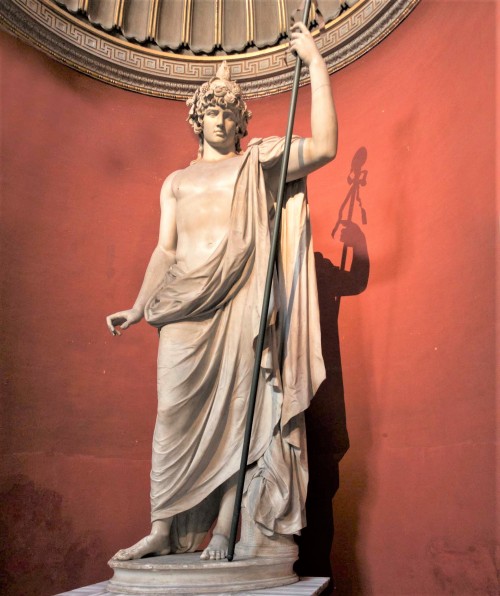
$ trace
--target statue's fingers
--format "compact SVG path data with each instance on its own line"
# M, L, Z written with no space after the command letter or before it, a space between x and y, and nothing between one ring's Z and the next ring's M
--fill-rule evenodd
M307 30L307 28L302 21L296 21L291 28L291 31L302 31Z
M114 335L115 334L115 330L113 325L112 322L111 316L107 316L109 317L106 317L106 322L108 329L110 332L110 333Z

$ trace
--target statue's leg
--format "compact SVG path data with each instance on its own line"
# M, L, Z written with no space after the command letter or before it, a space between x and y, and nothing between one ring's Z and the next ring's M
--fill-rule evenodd
M172 518L169 519L153 521L150 534L142 539L132 546L126 549L122 549L115 554L113 558L117 560L125 560L138 559L146 555L165 555L170 553L170 546L169 535L172 522Z
M217 522L214 528L212 538L209 544L202 553L200 558L205 560L210 559L218 560L226 558L228 550L228 542L231 525L235 496L237 475L234 475L223 484L222 491L223 495L221 501L218 515Z
M168 435L168 430L171 426L168 403L169 388L164 388L166 374L161 367L162 355L162 343L164 339L160 335L160 345L158 375L158 410L154 434L152 462L151 489L152 526L149 534L130 547L117 552L113 558L119 560L125 560L138 559L144 556L153 554L160 555L169 554L171 549L169 536L173 518L166 518L160 514L154 516L155 506L161 509L161 502L154 498L157 492L161 494L162 483L152 479L160 476L165 464L165 459L160 452L155 451L155 442L158 436L163 437Z
M298 555L298 548L295 543L293 535L274 534L271 536L264 535L258 526L250 516L244 501L241 511L241 535L240 540L236 545L235 554L238 556L257 557L256 556L276 558L288 558L297 559Z

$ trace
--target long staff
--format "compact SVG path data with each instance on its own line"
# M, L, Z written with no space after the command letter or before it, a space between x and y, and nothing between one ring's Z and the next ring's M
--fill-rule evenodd
M234 557L235 544L243 494L244 482L249 452L250 443L261 364L273 278L280 232L281 219L285 188L296 107L302 62L299 56L297 56L291 98L279 183L274 227L269 258L259 329L255 352L255 357L243 445L234 506L228 549L227 560L232 561ZM310 12L311 0L306 0L302 21L307 26Z

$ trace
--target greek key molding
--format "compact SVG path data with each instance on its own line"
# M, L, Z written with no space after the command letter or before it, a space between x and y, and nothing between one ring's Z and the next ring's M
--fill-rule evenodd
M59 61L83 73L110 84L139 93L178 100L184 100L191 95L199 84L213 76L222 56L188 56L144 47L116 37L77 18L50 0L1 0L0 5L0 25L9 32ZM343 68L361 56L385 38L418 4L419 0L360 0L354 6L329 23L321 34L315 32L316 41L331 73ZM254 52L224 56L230 64L232 74L242 87L247 98L259 97L282 92L291 89L293 76L293 60L287 62L288 42L277 46ZM307 69L303 69L301 85L309 83Z

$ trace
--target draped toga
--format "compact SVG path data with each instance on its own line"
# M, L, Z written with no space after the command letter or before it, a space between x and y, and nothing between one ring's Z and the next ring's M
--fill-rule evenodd
M228 233L203 265L187 271L177 262L168 271L164 281L146 304L145 319L160 330L158 361L158 411L153 440L151 483L152 521L175 516L171 534L175 553L195 549L217 516L221 486L239 470L254 358L254 345L258 332L271 238L275 198L265 184L264 170L273 167L282 156L284 139L274 137L251 141L244 155L233 194ZM260 378L245 485L245 502L250 516L265 535L298 533L305 524L305 502L308 479L304 413L325 375L322 356L315 270L305 183L304 179L287 184L282 220L279 255L268 316L265 348L261 363Z

